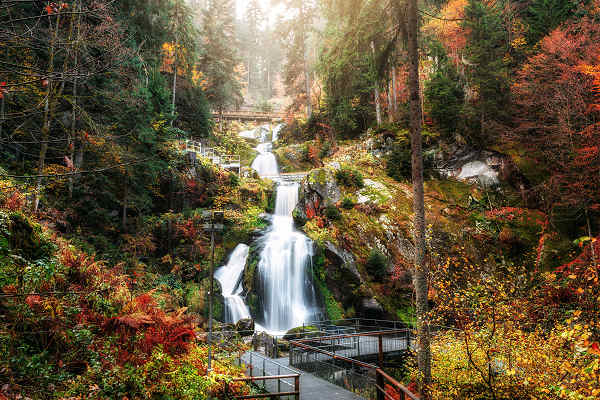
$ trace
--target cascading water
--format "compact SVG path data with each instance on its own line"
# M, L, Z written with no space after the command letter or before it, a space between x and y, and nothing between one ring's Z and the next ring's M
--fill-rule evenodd
M242 277L249 253L249 247L244 244L240 244L235 249L231 255L227 264L219 269L215 272L215 277L221 285L225 308L225 322L235 323L241 319L251 318L249 310L241 296L243 291L242 282Z
M299 183L288 183L276 178L277 186L276 205L271 227L263 239L263 247L257 269L258 279L257 291L263 311L254 316L261 328L274 335L281 335L291 329L315 319L319 312L310 268L312 264L313 244L309 238L294 228L292 213L298 202ZM230 322L250 314L240 295L242 293L241 278L248 253L247 245L240 245L233 253L227 265L218 271L218 278L222 285ZM260 138L261 142L256 149L259 153L251 166L260 176L279 177L279 170L275 156L272 152L272 142L268 142L265 127L261 126L252 131L243 132L239 136ZM272 139L276 141L284 125L280 124L273 129Z
M269 141L258 145L256 149L259 153L259 154L255 159L251 166L261 177L266 176L275 176L279 175L279 172L277 162L275 155L271 151L272 145Z
M311 265L313 253L313 244L310 239L295 229L292 216L292 212L298 202L298 183L290 184L281 182L278 186L275 213L270 231L266 234L264 246L258 266L259 282L259 296L261 296L263 307L263 315L260 321L265 330L275 334L282 334L292 328L300 326L305 322L314 320L317 313L317 306L315 293L309 269Z

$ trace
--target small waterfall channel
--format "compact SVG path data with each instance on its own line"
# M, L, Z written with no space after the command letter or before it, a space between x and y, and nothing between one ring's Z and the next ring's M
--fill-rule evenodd
M276 182L276 205L271 226L261 240L262 247L257 268L257 292L260 306L257 315L253 316L257 323L257 329L266 331L274 335L283 335L290 329L300 326L304 323L315 320L320 311L317 302L312 277L313 242L294 227L292 213L298 202L299 183L285 182L276 178L279 174L277 162L272 150L272 143L267 140L263 127L259 127L253 136L249 131L243 132L241 136L261 137L261 142L257 148L259 154L251 166L260 176L272 177ZM250 314L242 298L243 289L241 281L249 250L248 245L240 244L233 252L227 264L216 272L216 276L221 284L226 308L226 322L236 322L242 318L248 318ZM277 125L272 132L278 134L282 127Z
M215 277L221 285L225 308L225 321L234 323L242 319L250 318L250 313L248 308L241 296L243 291L242 280L243 273L245 268L249 253L249 247L244 244L239 244L230 256L227 264L219 269L215 273Z

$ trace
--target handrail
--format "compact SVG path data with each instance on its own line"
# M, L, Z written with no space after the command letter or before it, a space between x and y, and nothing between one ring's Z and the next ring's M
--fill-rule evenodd
M395 399L386 393L385 382L386 379L395 390L399 391L402 396L402 400L419 400L421 399L404 386L384 372L382 368L375 365L347 357L338 355L335 353L316 347L304 344L311 339L302 339L300 340L292 340L289 342L291 346L298 347L302 349L323 354L328 356L335 360L341 360L366 369L374 370L376 374L376 384L377 400L384 400L387 398ZM383 361L381 352L382 350L382 337L386 335L409 332L409 329L401 329L403 330L373 332L359 333L351 335L338 335L334 336L317 338L319 341L328 339L333 340L353 337L368 336L379 336L380 360L380 364Z

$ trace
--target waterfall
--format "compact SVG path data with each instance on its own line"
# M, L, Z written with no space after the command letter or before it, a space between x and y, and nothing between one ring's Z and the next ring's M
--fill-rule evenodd
M277 184L276 205L271 227L263 238L263 246L257 268L257 294L261 300L262 309L254 316L261 328L274 335L283 335L290 329L314 320L319 313L311 271L313 252L313 243L307 236L295 229L292 214L298 202L299 183L287 183L275 177ZM223 291L228 309L232 315L248 315L248 309L239 295L242 291L240 278L248 251L247 246L241 245L246 247L237 254L238 248L231 257L227 266L220 270L224 276L226 271L230 271L228 281L232 286L227 288L232 295L225 296L225 286ZM272 142L267 141L265 126L261 126L253 131L251 136L262 139L256 149L259 153L251 167L261 176L278 177L279 171L276 159L272 151ZM273 131L273 140L277 140L283 125L277 125ZM243 136L251 134L246 132Z
M259 154L254 161L251 166L261 177L266 176L275 176L279 175L279 172L277 162L275 155L271 151L273 145L269 142L265 142L258 145L256 149L259 153Z
M243 291L242 282L242 278L249 252L249 247L244 244L240 244L235 249L229 258L228 263L224 266L218 269L215 273L215 277L221 285L223 295L225 302L225 322L230 322L235 323L241 319L251 318L249 310L241 296Z
M310 270L313 253L313 243L309 238L294 228L292 212L297 203L299 186L297 183L289 184L280 182L277 189L276 207L272 227L265 237L265 241L258 266L258 270L263 308L263 315L260 321L265 330L275 334L282 334L292 328L300 326L304 323L315 319L317 312L316 298Z

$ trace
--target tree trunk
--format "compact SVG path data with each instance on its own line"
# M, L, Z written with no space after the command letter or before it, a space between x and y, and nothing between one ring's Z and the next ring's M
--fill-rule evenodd
M394 120L397 116L398 110L398 100L396 88L396 69L394 66L392 69L392 84L393 104L393 110Z
M375 77L374 86L374 95L376 114L376 118L378 127L381 126L382 122L381 109L380 98L379 85L377 77ZM375 50L375 46L373 41L371 41L371 47L373 59L373 63L375 64Z
M127 221L127 208L128 194L128 190L129 186L127 184L124 189L123 199L122 208L122 229L124 233L126 231Z
M428 314L428 276L429 272L425 257L426 248L425 233L425 215L423 169L422 144L421 130L422 126L422 111L420 95L418 34L419 28L417 0L408 0L408 41L410 108L411 151L412 155L412 174L414 198L414 233L415 253L413 281L415 289L417 325L417 354L418 366L423 379L421 390L424 398L428 398L428 387L431 382L431 359Z
M307 119L310 119L312 115L311 92L311 83L310 74L308 70L308 62L306 52L305 50L304 63L305 74L306 94L307 98L306 99L306 105Z
M176 41L175 48L175 58L173 68L173 73L172 94L172 119L170 123L171 127L172 127L175 119L176 107L175 109L176 97L177 73L177 43Z

